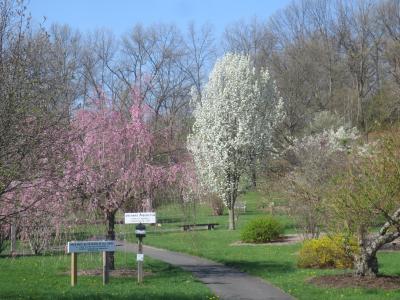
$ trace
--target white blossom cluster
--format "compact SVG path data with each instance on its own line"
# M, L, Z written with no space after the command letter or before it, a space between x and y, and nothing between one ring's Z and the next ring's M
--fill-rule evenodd
M229 53L216 62L200 99L196 95L197 104L194 112L195 122L193 126L193 132L188 139L188 147L193 155L198 172L203 183L210 190L218 194L225 200L225 204L229 205L229 198L226 194L231 194L236 189L240 177L246 170L249 164L249 152L256 153L267 146L271 146L273 133L276 126L284 117L283 103L278 95L274 81L270 77L267 69L257 73L248 56Z
M326 130L320 133L309 135L299 139L294 139L293 144L289 149L294 151L297 156L301 156L308 153L311 151L327 152L325 153L328 154L333 153L339 151L345 151L349 150L350 144L359 138L359 134L357 128L351 128L340 126L339 128Z
M307 231L314 232L317 230L316 224L320 224L322 221L321 209L327 192L326 188L334 175L339 173L346 167L349 153L358 154L358 148L355 142L359 137L357 129L341 126L337 128L326 129L320 132L308 135L302 138L295 139L292 146L288 149L294 168L286 177L288 185L287 190L291 204L290 208L293 214L297 216Z

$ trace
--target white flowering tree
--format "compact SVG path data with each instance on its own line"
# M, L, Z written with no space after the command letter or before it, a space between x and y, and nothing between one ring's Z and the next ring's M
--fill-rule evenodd
M188 147L193 155L199 175L204 186L221 197L229 211L229 229L235 229L234 207L238 192L238 185L241 177L248 169L250 163L250 154L257 154L268 146L272 147L272 138L276 125L284 117L283 104L278 95L274 82L266 69L257 73L248 56L229 53L217 61L210 75L209 80L204 88L201 99L196 99L197 105L194 112L195 121L193 127L193 132L188 139Z

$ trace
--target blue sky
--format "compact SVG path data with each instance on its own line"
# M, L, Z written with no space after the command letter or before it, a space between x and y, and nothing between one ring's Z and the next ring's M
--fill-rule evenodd
M100 28L107 28L119 35L125 33L137 23L148 25L154 23L175 23L180 29L186 29L188 23L192 21L199 25L206 23L212 24L217 33L222 33L226 25L241 19L248 19L256 16L261 19L265 19L279 9L284 7L291 1L287 0L188 0L91 0L30 0L27 7L35 21L43 23L43 17L46 17L45 27L54 22L69 25L74 28L84 31Z

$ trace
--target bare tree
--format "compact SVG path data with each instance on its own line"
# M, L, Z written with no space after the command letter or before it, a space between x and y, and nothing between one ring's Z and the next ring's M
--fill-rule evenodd
M191 81L200 97L202 88L207 79L207 74L216 58L216 54L215 41L212 28L210 25L204 25L199 28L196 28L195 24L191 23L188 27L188 31L186 39L184 39L184 45L186 53L186 57L181 67L184 72L188 74Z
M374 66L373 58L379 59L379 52L378 57L374 56L379 49L375 46L375 42L379 37L380 33L374 32L374 24L376 21L373 14L375 7L371 2L364 1L356 3L340 3L338 7L338 19L337 32L340 39L340 44L345 56L349 72L352 76L351 85L355 91L356 105L355 124L362 126L366 131L367 127L365 111L365 107L370 96L377 87L377 81L379 77L379 71Z
M60 136L60 130L67 125L70 112L76 96L72 78L76 68L68 59L68 46L59 42L58 38L52 40L47 32L42 29L33 29L26 14L24 3L17 1L7 0L0 2L0 140L0 209L0 222L29 208L32 203L27 206L15 206L7 195L24 186L35 184L39 178L46 176L52 177L59 172L59 158L64 147L61 143ZM57 36L62 37L60 30Z

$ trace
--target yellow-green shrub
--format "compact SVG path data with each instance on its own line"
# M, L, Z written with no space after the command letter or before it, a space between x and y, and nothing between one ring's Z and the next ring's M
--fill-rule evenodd
M243 229L241 233L241 238L243 242L254 243L266 243L278 238L283 232L283 228L277 219L269 216L261 216L253 219L249 221Z
M353 268L354 262L354 255L359 253L359 248L356 239L353 237L350 238L343 235L336 235L332 236L324 236L317 239L312 239L304 242L299 254L298 261L298 266L302 268L339 268L337 269Z

